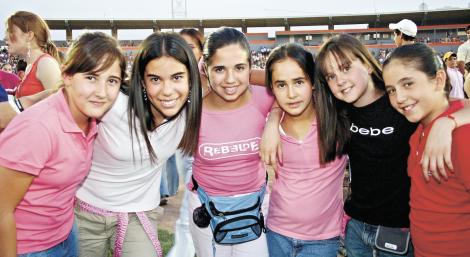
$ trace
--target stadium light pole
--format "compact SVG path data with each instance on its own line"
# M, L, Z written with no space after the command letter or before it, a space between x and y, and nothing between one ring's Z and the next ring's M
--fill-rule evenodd
M187 18L187 1L185 0L172 0L172 18Z

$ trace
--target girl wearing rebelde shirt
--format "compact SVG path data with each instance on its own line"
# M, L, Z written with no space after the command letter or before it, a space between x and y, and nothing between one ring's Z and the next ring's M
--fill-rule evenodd
M203 55L206 72L211 90L203 101L198 147L194 156L193 175L198 184L211 196L222 196L235 197L260 190L265 182L266 172L259 156L259 143L266 120L266 116L270 110L274 100L266 88L249 85L249 81L251 68L249 43L241 31L231 28L220 28L211 34L206 40ZM240 257L267 257L268 253L265 236L263 232L260 238L252 241L233 245L214 244L215 256ZM213 235L209 228L200 228L190 218L190 228L197 256L213 256ZM202 205L197 195L194 191L190 197L189 207L191 218L194 209ZM268 197L264 197L263 212L266 215ZM190 182L188 188L192 190L193 186Z

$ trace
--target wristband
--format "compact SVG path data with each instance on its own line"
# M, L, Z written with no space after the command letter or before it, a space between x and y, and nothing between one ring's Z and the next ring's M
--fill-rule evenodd
M449 115L445 116L453 121L455 126L454 129L458 127L458 124L455 117L451 114L447 114Z
M17 106L16 104L15 97L11 95L8 95L8 101L11 107L16 113L20 113L20 111Z
M14 101L15 99L15 103L21 113L22 112L24 111L24 107L23 107L19 98L15 98Z

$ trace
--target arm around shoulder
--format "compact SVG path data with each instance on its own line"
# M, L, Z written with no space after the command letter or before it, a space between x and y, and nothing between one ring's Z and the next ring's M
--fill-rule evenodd
M265 126L260 144L260 156L265 165L270 166L277 170L277 163L280 162L282 163L282 150L280 137L279 130L279 125L281 121L282 111L280 107L278 107L277 102L274 102L273 106L270 112Z
M33 95L25 96L17 99L13 96L9 96L9 102L0 102L0 132L2 132L10 122L21 110L19 110L18 104L25 109L46 98L58 90L52 89L47 89L43 91ZM15 103L16 100L16 105Z
M17 115L17 111L15 111L13 107L10 103L11 102L1 102L0 105L0 114L1 112L0 119L0 132L2 132L7 126L13 118Z
M427 175L429 171L436 180L440 181L440 177L447 178L446 165L451 171L453 168L451 157L452 137L452 133L455 128L465 125L470 124L470 100L459 100L464 102L464 108L463 108L449 116L441 117L434 122L428 137L421 161L422 168L425 179L429 179Z
M467 100L459 100L463 102L464 106L465 107L456 112L452 114L455 118L457 123L457 127L461 127L459 126L470 124L470 100L466 99Z
M470 139L470 124L461 128L454 133L453 146L453 151L455 151L453 154L455 164L456 174L463 182L468 192L470 193L470 174L469 170L470 164L470 143L469 145Z

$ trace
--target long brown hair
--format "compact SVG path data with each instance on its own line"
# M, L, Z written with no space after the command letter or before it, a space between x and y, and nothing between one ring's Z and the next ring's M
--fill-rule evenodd
M288 43L277 47L271 52L266 63L266 84L272 93L273 85L272 77L274 64L282 60L290 59L296 62L313 86L315 86L314 82L315 74L315 62L312 53L307 50L301 45L294 43ZM335 159L336 157L335 152L329 153L324 153L325 149L324 145L328 143L320 134L320 130L317 131L319 151L319 158L322 164L324 164ZM315 92L312 93L312 101L315 106L315 110L318 127L322 127L324 122L322 114L317 111L315 100Z
M321 48L317 56L316 61L315 92L316 107L318 115L317 119L324 121L319 127L319 134L322 139L320 142L320 152L326 154L322 157L322 161L326 161L334 159L337 154L345 152L347 143L349 141L350 133L349 128L350 124L347 112L349 104L339 100L334 96L329 87L326 79L328 62L327 59L330 54L341 64L354 61L352 59L356 58L364 64L372 68L371 78L376 88L385 92L385 88L382 76L382 70L380 65L362 43L356 38L348 34L341 34L330 38Z
M35 14L30 12L24 11L17 11L12 15L8 18L6 22L9 35L14 42L16 39L12 32L14 25L18 27L23 33L31 32L34 34L37 44L41 49L41 50L50 55L58 61L59 64L61 61L58 50L54 43L52 42L49 28L47 24L42 18Z
M186 66L189 73L189 101L185 104L177 115L181 115L181 111L186 111L186 120L185 131L178 147L185 155L193 155L197 147L199 135L200 121L202 106L202 98L201 85L197 62L192 51L182 37L175 33L167 32L156 32L145 39L140 46L133 65L129 89L128 115L131 134L133 139L134 133L139 141L140 139L138 132L142 135L147 147L151 162L155 161L157 157L149 139L148 132L155 129L153 118L149 101L146 101L144 97L144 74L146 66L153 60L166 56L174 58ZM176 117L169 117L170 120Z

